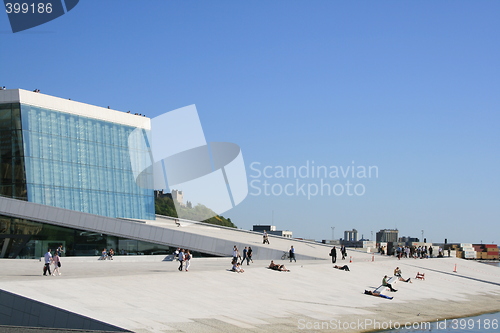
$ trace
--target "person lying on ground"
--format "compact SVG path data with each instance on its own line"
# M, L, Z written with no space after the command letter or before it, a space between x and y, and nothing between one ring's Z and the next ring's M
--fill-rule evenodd
M386 295L384 295L379 293L366 290L365 289L364 294L380 297L388 299L392 299L394 298Z
M284 266L286 265L283 265L275 264L272 259L271 262L268 268L275 270L282 271L284 271L289 272L289 270Z
M349 267L347 265L341 266L336 265L332 268L335 268L341 270L350 271Z

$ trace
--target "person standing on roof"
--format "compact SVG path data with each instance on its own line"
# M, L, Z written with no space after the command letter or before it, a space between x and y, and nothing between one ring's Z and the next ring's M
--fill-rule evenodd
M242 262L241 261L242 265L246 259L247 263L248 266L248 260L249 262L247 254L248 250L246 246L243 251L243 255Z
M264 230L263 235L263 244L267 244L265 243L269 244L269 240L268 235L266 231L267 230Z
M334 245L333 248L331 250L330 255L332 259L332 262L333 264L336 263L337 254L336 249L336 248Z
M183 270L183 264L185 259L184 254L184 250L182 249L180 249L178 256L178 260L180 263L178 270L181 271Z
M289 251L290 262L292 262L292 258L296 263L295 253L295 250L293 246L294 245L292 245Z
M249 265L249 261L251 261L253 263L252 257L253 253L253 251L251 247L248 247L247 256L247 265Z

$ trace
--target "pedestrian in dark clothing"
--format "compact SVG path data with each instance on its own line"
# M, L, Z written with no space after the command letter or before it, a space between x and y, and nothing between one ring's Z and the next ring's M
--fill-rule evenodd
M51 274L50 265L52 261L52 258L51 249L48 249L47 253L44 256L44 260L43 275L47 275L47 270L49 277Z
M332 259L332 263L336 263L337 254L336 251L336 247L334 246L331 251L330 254L330 255Z
M183 270L184 256L184 250L182 249L180 249L180 251L178 255L178 261L180 262L180 266L179 266L178 270L181 271Z
M243 264L246 259L247 261L247 266L248 264L248 259L247 254L248 250L246 246L243 251L243 256L241 264Z
M344 246L341 247L342 260L345 260L346 255L347 257L346 247Z
M292 245L289 251L289 254L290 262L292 262L292 258L296 263L295 253L295 250L293 246L294 245Z
M252 257L253 251L251 247L248 247L247 256L247 265L249 265L249 261L251 261L253 263Z

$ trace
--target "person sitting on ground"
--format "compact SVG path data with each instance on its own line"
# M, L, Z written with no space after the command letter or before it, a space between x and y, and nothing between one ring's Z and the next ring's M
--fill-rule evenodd
M396 292L397 290L393 288L391 284L387 282L387 277L388 279L387 275L385 275L382 281L382 285L387 287L389 288L391 292Z
M335 268L341 270L350 271L349 267L347 265L341 266L336 265L332 268Z
M234 263L232 268L231 270L238 273L242 273L245 271L241 268L240 263L235 262L237 263Z
M108 258L106 259L113 260L114 252L114 251L111 247L110 251L109 249Z
M108 255L107 253L107 249L105 248L104 248L101 254L101 258L100 256L99 260L104 260L106 259Z
M405 280L401 275L401 269L399 267L395 267L397 268L394 271L394 276L397 276L399 281L408 282L412 283L410 278L409 278Z
M364 294L380 297L388 299L393 299L393 297L387 296L379 293L366 290L365 289Z

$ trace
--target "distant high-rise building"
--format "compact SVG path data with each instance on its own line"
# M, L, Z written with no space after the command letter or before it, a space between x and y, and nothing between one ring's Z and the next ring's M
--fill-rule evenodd
M347 241L354 241L354 242L358 241L358 231L355 229L350 230L352 231L344 231L344 240Z
M396 229L381 229L380 231L376 233L376 242L380 243L381 242L397 242L398 240L398 230Z

